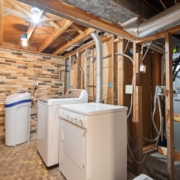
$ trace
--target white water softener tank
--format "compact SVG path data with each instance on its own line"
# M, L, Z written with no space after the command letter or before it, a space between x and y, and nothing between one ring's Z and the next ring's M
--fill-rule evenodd
M18 144L20 144L28 140L29 139L30 131L30 121L31 101L31 94L27 92L16 92L7 97L5 101L5 144L8 146L14 146Z

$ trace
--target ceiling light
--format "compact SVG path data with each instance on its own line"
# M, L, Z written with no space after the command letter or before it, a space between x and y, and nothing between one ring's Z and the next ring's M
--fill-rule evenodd
M22 41L22 46L27 47L28 43L27 41Z
M40 19L41 10L39 8L33 7L31 10L31 11L33 15L32 14L32 19L35 24L39 23Z
M22 44L22 46L26 47L28 45L28 41L27 34L22 34L21 38Z

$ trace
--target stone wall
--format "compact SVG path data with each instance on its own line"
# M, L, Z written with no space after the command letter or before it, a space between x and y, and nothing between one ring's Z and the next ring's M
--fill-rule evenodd
M34 76L36 73L38 81L38 86L34 93L34 105L37 106L37 98L44 96L51 97L60 97L64 90L61 76L62 72L65 68L64 63L64 59L57 56L53 56L45 54L37 54L28 52L13 50L2 48L0 48L0 139L4 138L4 133L5 129L4 124L5 119L4 106L4 102L7 96L15 92L22 91L26 91L31 92L32 86L33 88ZM31 118L36 119L37 114L34 108L32 108L31 113ZM36 124L37 123L31 123L32 126Z

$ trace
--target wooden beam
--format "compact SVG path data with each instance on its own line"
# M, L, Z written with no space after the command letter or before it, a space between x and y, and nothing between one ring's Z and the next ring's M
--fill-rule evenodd
M159 146L158 147L158 153L162 155L167 156L167 148ZM179 161L180 161L180 152L176 151L172 152L174 153L174 160Z
M70 42L65 44L65 45L59 47L53 54L57 55L58 54L62 52L74 44L79 42L81 40L88 36L93 32L96 30L89 28L86 30L85 31L85 35L83 35L81 34L77 36L73 39L69 41Z
M81 10L77 8L70 5L66 4L61 1L47 0L18 0L20 1L35 7L39 7L39 8L44 10L45 11L56 15L70 20L78 24L96 29L102 30L106 32L120 36L122 36L126 37L130 39L136 40L137 38L125 31L120 26L113 24L112 23L97 17L91 14Z
M3 0L0 0L0 46L4 45L3 44Z
M65 57L70 57L68 56L74 55L78 52L83 52L87 49L95 45L94 41L91 41L93 42L88 43L83 46L82 46L74 51L70 52L66 54L65 53ZM110 37L104 36L102 37L101 38L101 42L103 43L110 40L112 38Z
M39 48L39 52L41 52L45 49L52 43L61 35L65 32L65 30L74 22L67 20L63 19L62 21L62 25L61 30L54 29L54 31L45 38L45 39L41 44Z
M29 28L27 34L28 42L29 40L30 39L32 34L33 34L33 32L35 29L37 25L38 24L32 23ZM40 15L39 13L39 17L40 19L44 11L41 11Z
M72 23L72 28L74 28L77 32L78 30L79 34L85 35L85 34L77 25L73 24Z
M174 130L173 107L173 89L172 70L172 35L168 33L166 33L165 40L165 52L166 70L166 124L167 142L167 164L168 162L167 169L168 179L170 180L174 180Z
M80 89L80 83L81 79L80 76L81 78L81 73L79 67L81 67L81 55L78 51L77 53L76 66L76 80L75 78L76 88L79 89Z

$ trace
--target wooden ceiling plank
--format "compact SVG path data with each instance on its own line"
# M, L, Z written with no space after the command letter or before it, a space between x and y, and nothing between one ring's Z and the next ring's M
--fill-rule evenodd
M54 31L46 37L46 38L41 44L39 50L39 52L41 52L45 49L52 43L61 35L65 32L67 28L71 26L73 22L68 20L63 19L61 23L62 25L61 30L54 29Z
M0 46L4 45L3 44L3 0L0 0Z
M78 30L79 34L85 35L85 33L75 24L70 25L73 27L71 28L74 28L77 32Z
M69 43L64 44L64 45L59 47L53 54L56 55L62 52L74 44L79 42L81 40L88 36L93 32L95 31L95 29L89 28L86 30L85 31L85 35L80 34L73 39L69 41Z
M70 5L68 5L60 1L50 0L17 0L30 5L38 7L46 11L56 15L70 20L73 21L78 24L89 27L101 30L113 34L131 39L135 40L139 38L137 38L125 31L120 26L113 24L112 23L97 17L93 15L79 9Z

